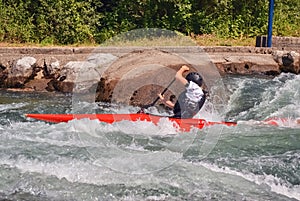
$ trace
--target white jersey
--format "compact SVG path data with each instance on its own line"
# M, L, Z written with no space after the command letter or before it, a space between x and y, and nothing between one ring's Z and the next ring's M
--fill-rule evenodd
M195 83L191 81L188 84L187 88L186 86L186 97L192 101L195 102L199 102L204 94L204 93L201 87L199 86Z

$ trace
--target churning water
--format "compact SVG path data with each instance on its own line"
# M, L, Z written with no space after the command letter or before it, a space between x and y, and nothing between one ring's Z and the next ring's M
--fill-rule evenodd
M216 126L186 133L180 133L165 119L157 125L147 122L132 122L126 121L112 124L107 124L85 119L72 121L68 123L52 124L25 118L24 113L72 113L72 99L71 95L0 92L0 200L300 200L300 127L292 120L300 116L300 75L283 74L273 79L239 76L230 76L223 78L228 92L229 98L224 116L228 120L240 122L237 127ZM90 105L100 113L129 113L137 108L100 104ZM278 127L257 123L271 117L287 117L291 121ZM208 118L214 118L207 111L203 111ZM192 140L188 139L188 135L193 136ZM215 138L211 137L218 133Z

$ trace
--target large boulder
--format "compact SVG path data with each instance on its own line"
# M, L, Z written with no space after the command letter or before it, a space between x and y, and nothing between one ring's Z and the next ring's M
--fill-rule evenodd
M17 60L11 67L7 69L7 77L4 83L4 85L8 88L20 88L24 87L25 83L27 82L35 76L37 72L41 70L41 69L36 66L36 59L33 57L25 56L27 57L21 57L23 58Z
M250 54L232 55L225 55L219 54L221 55L214 55L213 59L221 74L239 74L248 75L257 74L272 75L276 75L280 74L280 70L278 65L274 60L271 55L266 54L248 55Z
M74 61L72 62L68 62L62 69L60 73L60 76L56 79L52 79L48 84L47 90L50 91L57 91L65 93L69 93L73 92L73 89L76 82L76 79L82 71L83 72L89 71L94 68L95 68L95 65L91 63L87 62Z
M78 92L90 91L95 85L97 85L100 80L101 76L101 68L104 68L108 64L118 58L110 54L94 54L89 56L86 61L73 61L69 62L61 69L58 77L51 80L48 84L47 91L57 91L65 93Z
M289 72L299 74L300 72L300 55L298 52L292 51L274 51L272 55L273 55L274 60L279 64L279 67L282 72Z
M163 51L154 49L152 50L143 50L131 52L122 56L108 67L102 74L100 82L97 89L96 101L115 102L133 105L139 105L150 104L157 98L157 94L162 91L164 87L168 85L173 78L176 72L183 64L188 64L185 60L178 55ZM173 84L167 94L167 96L172 93L182 92L183 88L180 84Z

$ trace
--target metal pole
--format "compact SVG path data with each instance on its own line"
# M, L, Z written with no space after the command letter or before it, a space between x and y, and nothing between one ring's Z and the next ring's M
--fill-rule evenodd
M271 47L272 45L272 27L273 21L274 5L274 0L270 0L269 3L269 12L268 27L268 32L267 43L267 47Z

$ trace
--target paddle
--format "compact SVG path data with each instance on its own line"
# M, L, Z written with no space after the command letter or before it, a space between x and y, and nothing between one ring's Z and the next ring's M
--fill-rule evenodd
M136 113L144 113L144 109L146 109L146 108L154 106L160 98L158 96L152 103L144 106ZM176 79L174 78L169 84L161 93L162 96L175 81Z

